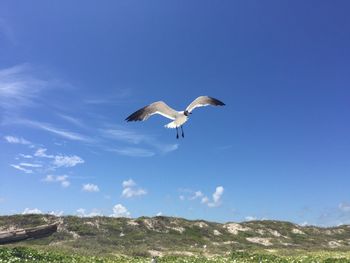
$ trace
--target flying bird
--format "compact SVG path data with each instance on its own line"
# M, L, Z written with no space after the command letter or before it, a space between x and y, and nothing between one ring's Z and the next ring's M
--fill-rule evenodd
M165 102L161 101L155 102L140 109L133 113L125 119L127 122L134 121L145 121L151 116L155 114L159 114L169 119L174 120L166 125L164 126L167 128L176 128L177 133L176 138L179 138L178 128L181 127L182 137L184 138L183 126L186 122L188 120L189 116L195 108L200 107L211 105L216 106L224 106L225 104L219 100L208 96L201 96L197 98L190 104L187 107L184 111L177 111L168 106Z

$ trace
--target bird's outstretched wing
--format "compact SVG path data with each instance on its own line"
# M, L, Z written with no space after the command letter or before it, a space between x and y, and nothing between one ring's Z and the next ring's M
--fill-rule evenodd
M173 109L167 105L167 104L162 101L158 101L151 104L140 109L133 113L125 119L125 120L129 122L132 121L142 121L146 120L151 116L155 114L159 114L163 116L172 120L174 120L175 119L178 112Z
M214 98L207 96L201 96L197 98L186 108L186 111L191 112L195 109L195 108L200 107L211 105L216 106L222 106L226 105L222 102Z

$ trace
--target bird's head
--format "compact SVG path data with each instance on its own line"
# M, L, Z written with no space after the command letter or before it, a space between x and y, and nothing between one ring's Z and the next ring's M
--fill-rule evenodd
M191 113L192 115L192 113L186 110L185 109L184 114L185 116L189 116Z

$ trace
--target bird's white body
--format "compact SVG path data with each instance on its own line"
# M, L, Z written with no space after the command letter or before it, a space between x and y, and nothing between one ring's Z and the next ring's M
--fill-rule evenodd
M187 122L188 118L184 113L184 111L179 111L175 119L171 122L164 126L164 127L169 128L176 128L181 126L185 123Z

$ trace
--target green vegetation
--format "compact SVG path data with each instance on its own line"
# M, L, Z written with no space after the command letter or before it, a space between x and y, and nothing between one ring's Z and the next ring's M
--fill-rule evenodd
M199 256L167 256L158 258L158 263L224 263L228 262L237 263L247 263L251 262L262 263L334 263L350 263L350 254L346 255L343 253L318 253L295 256L280 256L268 254L251 253L243 252L236 252L227 256L223 256L207 258ZM27 248L18 247L14 248L0 248L0 262L24 262L55 263L127 263L143 263L150 262L150 258L142 257L104 257L90 256L72 255L55 252L43 252Z
M309 263L330 262L350 262L350 226L346 225L332 228L323 228L311 226L301 226L287 222L273 221L255 221L240 223L229 223L223 224L198 220L189 220L172 217L141 217L136 219L103 217L82 218L73 216L56 217L51 215L15 215L11 216L0 216L0 231L32 227L55 222L59 223L58 232L48 237L0 246L1 252L0 262L30 262L30 257L35 257L36 262L150 262L151 255L162 255L157 262L248 262L279 262ZM184 257L179 255L189 255L193 257ZM232 251L236 252L228 257Z

